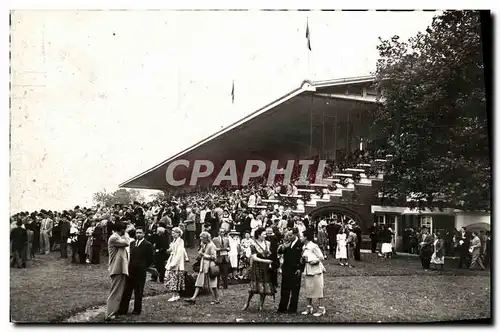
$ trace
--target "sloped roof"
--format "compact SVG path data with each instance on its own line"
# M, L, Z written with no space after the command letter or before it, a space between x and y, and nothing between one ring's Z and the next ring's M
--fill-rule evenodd
M118 186L123 187L149 189L161 189L150 185L145 185L139 184L141 178L145 177L161 168L166 167L171 162L180 158L214 140L246 124L252 120L269 112L281 105L302 95L318 91L328 91L326 89L341 86L346 86L364 84L368 84L374 81L375 76L362 76L358 77L354 77L310 82L312 81L303 81L300 87L269 103L261 108L230 125L187 148L153 167L124 182ZM352 98L336 95L336 98L345 99L349 102Z

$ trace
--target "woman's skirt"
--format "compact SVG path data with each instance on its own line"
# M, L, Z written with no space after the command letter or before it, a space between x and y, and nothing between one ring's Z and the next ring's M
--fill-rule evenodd
M391 253L392 251L392 247L391 243L382 243L381 252L383 254L387 253Z
M272 281L272 276L271 271L268 264L254 262L251 264L250 277L250 285L249 292L256 294L271 295L275 296L276 289Z
M165 281L164 283L166 288L168 292L177 292L181 291L185 289L185 278L184 271L179 271L167 270L165 274Z
M431 264L442 265L444 264L444 256L440 257L437 257L436 253L432 253L434 254L431 257L431 262L430 262Z
M305 278L305 297L309 299L314 299L323 298L324 296L323 289L324 291L324 285L323 274L321 273L322 274L312 275L306 275Z
M238 254L236 253L229 253L229 258L230 264L232 269L237 269L238 267Z
M336 259L347 259L347 249L345 245L338 245L337 248L336 255Z
M217 277L213 278L209 277L208 273L200 272L199 272L195 283L195 287L198 287L208 289L217 288Z

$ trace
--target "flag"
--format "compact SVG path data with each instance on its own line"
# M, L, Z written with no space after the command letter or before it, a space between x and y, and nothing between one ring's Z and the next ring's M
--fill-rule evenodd
M233 79L232 86L231 95L232 99L232 103L234 103L234 81Z
M309 29L308 21L308 19L307 22L306 29L306 33L307 45L310 52L311 50L310 33Z

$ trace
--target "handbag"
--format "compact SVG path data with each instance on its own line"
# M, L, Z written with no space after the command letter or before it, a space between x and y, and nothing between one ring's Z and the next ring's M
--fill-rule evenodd
M220 273L220 271L219 266L215 265L216 264L211 264L209 267L208 274L211 279L218 277L219 277Z
M200 267L201 259L197 259L195 262L194 264L193 262L193 271L197 273L200 271Z

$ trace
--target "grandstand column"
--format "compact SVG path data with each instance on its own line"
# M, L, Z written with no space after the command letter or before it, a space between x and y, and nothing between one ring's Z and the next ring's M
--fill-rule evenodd
M334 132L333 139L334 137L333 148L333 160L336 162L337 141L337 135L338 117L338 111L335 107L334 126Z

